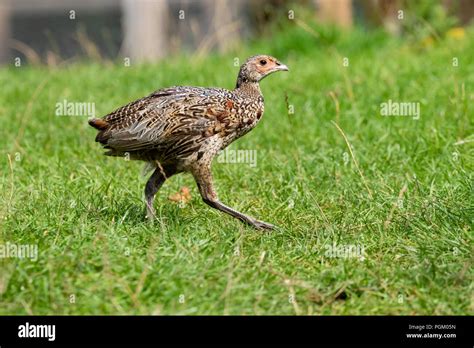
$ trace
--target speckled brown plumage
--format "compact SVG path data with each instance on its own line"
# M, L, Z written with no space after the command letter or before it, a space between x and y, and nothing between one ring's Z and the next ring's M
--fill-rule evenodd
M235 89L231 91L219 88L189 87L178 86L159 90L146 97L130 103L99 119L89 119L89 124L100 131L95 139L107 149L106 156L128 156L129 158L149 162L155 169L145 188L146 204L148 217L154 217L153 200L156 193L167 178L181 172L189 172L193 174L204 201L211 206L229 214L259 229L271 229L273 226L236 211L220 202L213 187L211 171L211 163L216 154L234 141L254 128L261 119L264 111L264 101L258 82L272 72L288 70L288 68L273 57L261 55L251 57L241 66Z

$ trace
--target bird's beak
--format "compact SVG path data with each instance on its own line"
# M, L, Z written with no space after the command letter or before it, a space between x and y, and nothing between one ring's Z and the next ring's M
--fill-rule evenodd
M277 62L277 65L275 69L277 71L289 71L289 69L286 65L279 62Z

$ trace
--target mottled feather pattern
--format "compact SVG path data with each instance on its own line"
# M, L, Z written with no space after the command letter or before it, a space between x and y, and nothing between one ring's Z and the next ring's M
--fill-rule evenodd
M222 138L221 146L226 146L239 137L251 130L258 122L263 112L263 98L249 98L248 93L239 93L219 88L188 87L177 86L156 91L148 96L128 104L105 116L102 120L106 122L109 126L98 134L96 140L104 144L106 148L112 150L105 154L113 156L122 156L127 152L132 159L151 160L157 160L163 162L178 160L184 161L198 151L206 152L210 150L217 153L222 148L208 149L206 139L215 136ZM217 143L209 141L209 145Z
M249 58L241 67L235 89L231 91L220 88L213 88L178 86L158 90L145 97L130 103L99 119L90 119L88 123L99 131L96 139L108 150L105 154L111 156L126 156L131 159L146 161L154 170L145 187L145 196L147 216L153 219L155 215L153 204L154 196L163 183L171 176L184 171L193 174L204 202L259 229L272 229L274 226L241 213L225 205L219 201L213 186L211 167L212 160L219 151L254 128L261 119L264 111L264 102L258 82L275 71L285 71L289 69L273 57L262 55Z

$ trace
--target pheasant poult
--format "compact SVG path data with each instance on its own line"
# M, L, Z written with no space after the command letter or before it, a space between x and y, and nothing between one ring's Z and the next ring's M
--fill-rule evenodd
M257 55L250 58L241 66L234 91L217 88L189 87L180 86L161 89L143 98L122 107L100 119L90 119L88 123L99 131L96 140L109 150L105 154L111 156L127 156L131 159L146 161L153 165L154 171L145 186L145 196L147 217L152 218L156 215L153 206L154 196L167 178L181 172L190 172L194 177L203 200L210 206L228 214L258 229L272 229L274 226L239 212L221 203L214 188L211 170L212 159L225 147L254 128L261 119L264 111L264 100L258 83L271 73L279 71L288 71L288 67L273 57L265 55Z

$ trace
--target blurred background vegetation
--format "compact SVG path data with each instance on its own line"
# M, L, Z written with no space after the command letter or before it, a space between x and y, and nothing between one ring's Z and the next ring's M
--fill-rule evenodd
M289 0L104 0L42 0L5 0L0 3L0 63L20 65L24 63L54 65L84 58L103 60L114 60L127 58L131 64L141 61L152 61L180 54L194 54L198 56L205 56L212 52L237 54L242 46L257 40L273 42L276 35L293 37L291 47L280 47L286 50L285 55L310 51L317 45L324 47L334 45L341 31L349 31L355 27L368 31L384 31L422 46L430 46L446 36L461 37L465 35L463 27L469 25L474 15L474 1L466 0Z

